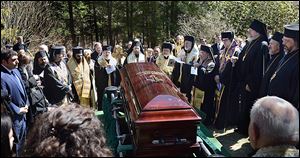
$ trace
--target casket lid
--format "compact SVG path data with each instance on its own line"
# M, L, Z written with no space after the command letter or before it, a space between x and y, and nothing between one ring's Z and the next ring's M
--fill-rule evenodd
M155 97L149 102L144 106L143 111L161 110L181 109L189 109L190 107L190 105L189 105L180 99L171 95L159 95Z
M187 102L187 100L179 90L172 82L165 73L160 70L156 64L152 63L133 63L125 65L127 66L121 71L122 80L123 87L126 87L125 91L128 94L126 99L135 106L138 113L145 111L165 110L186 109L190 109L191 107Z

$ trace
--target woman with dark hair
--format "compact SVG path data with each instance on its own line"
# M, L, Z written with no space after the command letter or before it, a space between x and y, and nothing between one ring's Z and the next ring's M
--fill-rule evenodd
M13 136L12 121L9 115L2 113L1 114L1 156L8 157L12 157L13 153L12 150L14 138Z
M75 103L71 103L73 104L58 107L51 112L47 112L40 115L31 131L29 133L28 138L25 145L24 156L59 157L102 157L113 156L111 150L107 147L105 142L104 131L101 126L102 124L95 115L93 111L89 108L85 108Z

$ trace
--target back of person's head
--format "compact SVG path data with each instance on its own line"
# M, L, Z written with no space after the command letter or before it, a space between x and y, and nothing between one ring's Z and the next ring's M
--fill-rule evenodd
M97 118L92 110L87 108L84 108L78 104L72 103L73 104L61 106L57 108L50 112L47 112L41 115L37 118L32 130L28 134L28 138L25 145L24 156L43 156L68 157L99 157L112 156L112 153L108 147L106 147L104 133L101 122Z
M267 96L257 100L251 110L250 119L251 117L250 125L251 127L255 126L257 134L264 140L264 144L273 145L293 144L292 145L299 143L299 115L297 110L292 104L285 100L275 96ZM249 135L251 138L250 132L249 131Z
M40 52L42 50L47 52L48 54L49 50L49 49L47 45L43 44L42 43L39 47Z
M17 36L16 38L18 43L23 43L23 36Z
M12 156L12 152L11 148L13 144L13 136L11 139L9 135L12 129L12 121L9 115L2 113L1 114L1 156L7 157L11 157Z

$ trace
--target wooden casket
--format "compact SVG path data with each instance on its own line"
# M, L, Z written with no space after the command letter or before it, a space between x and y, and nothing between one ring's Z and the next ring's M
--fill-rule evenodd
M195 147L197 147L196 136L197 126L201 119L193 107L189 105L186 97L181 93L164 72L161 71L158 66L153 63L132 63L126 65L120 72L122 80L121 83L122 88L126 102L125 109L128 125L132 135L135 156L188 156Z

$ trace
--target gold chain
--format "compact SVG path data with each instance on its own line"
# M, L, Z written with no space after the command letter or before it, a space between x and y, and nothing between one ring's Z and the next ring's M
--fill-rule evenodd
M264 74L265 75L268 71L272 65L280 55L279 53L278 56L275 57L275 58L270 64L267 68Z
M246 49L245 54L243 57L243 60L241 61L244 61L246 57L249 52L249 51L255 44L261 36L257 38L253 43L254 44L250 46ZM250 42L250 44L251 44L251 43Z
M288 62L291 58L297 54L299 53L297 52L290 57L281 65L280 66L275 72L270 79L271 82L276 76L278 71Z

